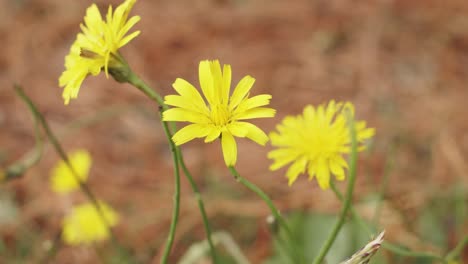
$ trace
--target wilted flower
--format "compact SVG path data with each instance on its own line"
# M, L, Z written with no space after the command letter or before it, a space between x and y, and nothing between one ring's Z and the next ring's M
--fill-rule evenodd
M220 137L224 159L227 166L235 165L237 158L237 146L234 137L246 137L261 145L265 145L269 137L258 127L242 120L271 117L275 116L275 109L264 107L268 105L271 98L270 94L262 94L249 98L249 93L256 79L248 75L242 78L230 95L231 77L231 65L224 65L223 71L218 60L212 61L205 60L199 63L199 75L200 85L204 99L194 86L179 77L172 85L179 95L170 95L165 97L165 104L175 107L163 112L163 121L177 121L194 123L184 127L174 134L173 139L176 145L181 145L195 138L205 138L206 143L211 142Z
M307 171L310 180L316 176L320 187L323 189L329 188L330 176L333 173L338 180L344 180L345 176L345 170L348 166L342 155L350 152L351 139L347 122L347 117L345 113L349 112L351 117L354 117L354 108L352 104L348 102L344 103L336 103L332 100L327 106L321 105L316 108L310 105L306 106L302 115L294 116L288 116L283 119L282 123L277 125L277 132L270 133L271 144L278 148L268 153L268 157L275 161L270 167L271 170L276 170L292 162L286 174L289 179L289 186L293 183L299 175ZM359 150L364 150L363 142L373 136L376 131L372 128L366 128L366 124L363 120L355 123L356 129L357 141L360 143Z

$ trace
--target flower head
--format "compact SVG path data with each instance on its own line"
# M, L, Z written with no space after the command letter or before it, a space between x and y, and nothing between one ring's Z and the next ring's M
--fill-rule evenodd
M205 138L206 143L211 142L220 137L225 162L227 166L235 165L237 158L237 146L234 137L246 137L261 145L265 145L269 137L258 127L242 120L271 117L275 116L275 109L264 107L269 104L272 95L262 94L249 98L249 93L256 79L248 75L242 78L231 95L230 91L231 81L231 65L224 65L222 70L218 60L210 61L206 60L199 63L199 80L203 97L194 86L179 77L172 85L179 95L169 95L165 97L165 104L175 107L163 112L163 121L179 121L192 123L179 130L172 138L176 145L181 145L195 138Z
M101 241L108 239L110 235L109 228L115 226L118 222L118 215L110 206L100 200L98 203L104 219L101 216L92 203L87 203L73 207L71 212L64 218L63 223L62 239L69 245L90 244L94 242Z
M268 153L268 157L275 161L270 167L271 170L276 170L290 163L292 163L288 170L286 175L289 179L290 186L297 178L301 174L307 170L310 179L316 176L320 187L323 189L329 188L330 174L334 174L338 180L344 180L345 176L345 169L348 166L342 155L350 152L350 146L351 140L345 112L349 112L354 116L354 108L352 104L348 102L344 103L336 103L332 100L327 106L321 105L316 108L310 105L306 106L302 115L296 116L287 116L277 127L277 132L270 133L271 144L278 148ZM356 130L357 140L360 144L359 151L364 149L363 141L372 137L376 131L372 128L366 128L366 124L364 121L356 122Z
M72 172L64 161L60 160L57 164L53 169L51 173L50 183L53 191L57 193L64 194L68 193L78 188L79 184L76 179ZM85 150L77 150L69 155L69 160L71 165L76 173L78 177L82 182L87 180L92 161L89 153Z
M106 17L106 21L103 20L99 11L95 4L91 5L87 10L84 19L84 24L80 24L83 33L79 33L75 41L72 45L69 53L65 58L65 70L59 78L59 86L64 87L63 96L65 104L68 104L71 98L76 98L83 80L90 74L95 76L99 74L102 68L104 68L107 76L108 68L120 64L118 50L138 35L141 31L136 31L128 35L129 30L140 20L140 16L134 16L127 20L129 14L136 0L127 0L116 8L114 13L110 5Z

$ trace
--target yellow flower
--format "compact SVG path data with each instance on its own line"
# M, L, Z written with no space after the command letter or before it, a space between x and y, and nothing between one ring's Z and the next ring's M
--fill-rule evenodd
M108 228L115 226L118 222L118 215L110 206L100 200L98 204L106 221L104 222L101 216L92 203L87 203L74 207L70 213L64 218L63 223L62 239L69 245L90 244L93 242L102 241L108 239L110 235L110 232Z
M249 93L255 81L251 76L244 76L235 88L232 94L230 94L231 78L231 65L224 65L223 71L218 60L210 61L206 60L199 63L199 75L200 85L204 99L194 86L179 77L172 85L179 95L169 95L165 97L165 104L176 107L163 112L163 121L177 121L194 123L182 128L172 137L176 145L181 145L195 138L205 138L206 143L211 142L220 137L224 159L227 166L235 165L237 158L237 146L234 137L246 137L261 145L265 145L269 137L258 127L242 120L271 117L275 116L275 109L264 107L269 104L272 95L264 94L249 98Z
M71 171L68 167L64 161L60 160L57 164L53 169L51 173L50 181L52 190L57 193L64 194L68 193L78 188L79 185ZM77 150L69 155L69 160L73 168L81 181L85 182L87 180L89 171L91 166L91 157L89 153L85 150Z
M277 125L277 132L270 133L271 144L278 148L268 153L268 157L275 161L270 167L271 170L276 170L292 162L286 174L289 179L289 186L293 183L301 173L305 173L306 169L309 175L310 181L316 175L320 187L323 189L329 188L330 174L334 174L338 180L344 180L345 176L345 170L348 166L342 155L350 152L350 146L351 140L347 123L346 110L354 116L354 108L352 104L348 102L344 103L336 103L332 100L327 106L321 105L316 108L310 105L306 106L303 111L303 115L285 117L281 124ZM376 131L372 128L366 128L365 121L356 122L357 140L360 144L359 151L363 150L365 146L362 143L373 136Z
M133 16L127 21L128 15L136 1L137 0L127 0L115 9L114 13L111 5L109 7L105 22L103 19L95 3L87 9L84 19L84 25L80 24L83 33L79 33L75 41L72 45L69 53L65 58L65 70L59 78L59 86L64 87L63 96L65 104L68 104L71 98L76 98L80 87L85 78L90 74L95 76L99 74L102 68L104 68L107 76L108 72L108 68L120 64L118 50L138 35L141 31L136 31L128 35L126 35L133 26L140 20L140 16Z

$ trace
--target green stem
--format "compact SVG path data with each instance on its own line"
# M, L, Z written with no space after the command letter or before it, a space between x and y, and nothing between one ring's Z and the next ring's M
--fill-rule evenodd
M236 180L255 193L266 203L274 217L275 217L290 236L294 236L291 230L284 219L281 215L279 211L275 206L272 201L265 192L264 192L258 187L254 184L241 176L233 166L229 166L228 168L229 170Z
M442 257L432 253L411 251L386 241L382 243L382 247L398 255L408 257L413 257L428 258L446 263ZM350 208L352 216L367 233L371 235L375 232L369 228L367 224L360 216L357 212L354 207ZM343 196L339 190L335 187L334 181L331 181L331 188L334 192L337 197L340 201L343 201Z
M382 245L382 247L392 252L401 256L411 257L416 258L427 258L431 259L436 260L442 263L447 263L444 259L443 257L436 255L432 253L423 252L419 252L408 250L406 249L390 243L384 242Z
M173 198L174 200L174 205L169 235L167 239L162 259L161 258L161 263L167 263L168 259L173 243L176 229L178 221L180 204L180 182L179 159L179 154L176 150L174 144L170 144L170 149L171 149L174 166L175 174L175 189ZM170 139L170 132L167 126L163 126L166 137Z
M192 176L186 166L180 148L173 143L171 130L175 132L175 124L172 122L163 122L161 116L161 122L166 134L167 139L172 149L174 149L178 158L180 164L184 172L184 174L189 182L193 191L199 207L202 217L205 230L207 237L208 242L213 263L218 263L216 253L212 239L210 226L204 206L204 204L197 186ZM160 106L163 111L169 108L165 105L163 100L161 96L151 88L132 71L128 68L126 77L126 81L144 93L148 97L154 101ZM169 125L171 126L169 129Z
M389 180L390 173L393 167L394 161L395 146L391 145L387 160L385 166L383 175L383 179L378 193L377 203L376 208L374 212L373 221L372 221L375 226L378 226L382 208L384 197L385 199L385 193L386 193Z
M275 219L277 219L281 226L282 226L293 243L295 244L295 238L291 230L277 208L275 206L272 201L265 192L264 192L258 187L254 184L241 176L238 172L233 166L229 166L228 168L231 173L236 180L252 191L256 194L266 203L269 208ZM297 252L298 248L296 246L292 246L293 250L295 251L294 256L300 259L302 259L302 254ZM297 260L296 259L296 263L301 263L303 260Z
M349 181L345 198L344 202L339 218L335 224L328 238L322 247L318 255L313 262L313 264L321 264L334 242L337 236L345 221L348 212L351 206L351 204L354 187L356 175L357 155L357 141L356 137L355 124L352 118L347 118L350 122L349 126L351 138L351 150L349 172L350 170Z
M463 251L464 249L468 244L468 235L466 235L458 244L455 248L446 255L445 259L447 262L453 260L459 256Z
M43 116L29 97L27 96L19 85L15 85L14 88L16 92L20 97L28 106L35 115L38 121L41 125L55 150L64 162L72 174L79 186L81 191L87 196L88 200L92 203L99 215L101 219L106 226L112 239L112 241L117 248L121 248L117 241L115 236L100 206L96 197L92 192L86 183L81 180L76 171L70 162L66 153L62 147L58 140L50 128L47 122Z
M202 216L203 223L207 234L207 238L210 249L211 255L212 255L213 263L218 263L217 257L213 242L211 233L212 233L211 229L206 212L202 198L197 186L192 176L185 163L182 155L180 152L180 148L176 148L176 150L179 154L178 156L180 160L179 161L186 176L190 184L192 189Z
M26 99L24 94L19 86L15 85L15 89L24 102L25 101L27 105L29 110L32 114L34 120L35 142L35 146L33 150L25 154L22 158L11 165L4 172L0 170L0 181L5 181L20 177L30 168L39 162L43 154L44 146L40 131L40 123L38 114L35 110L32 104Z

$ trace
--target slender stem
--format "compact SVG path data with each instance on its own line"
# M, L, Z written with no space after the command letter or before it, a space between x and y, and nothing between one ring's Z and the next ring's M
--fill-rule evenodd
M391 145L391 146L385 166L383 175L383 179L378 193L377 203L376 208L374 212L373 221L372 221L375 226L378 226L382 207L389 180L390 173L393 167L394 163L395 144Z
M295 256L295 252L294 252L287 247L288 243L278 234L273 234L273 237L277 244L280 252L283 254L287 255L293 262L293 264L296 260L297 256Z
M466 236L459 242L457 246L446 255L445 259L447 262L453 260L461 254L466 246L468 245L468 235L464 235Z
M202 220L207 234L207 238L213 260L214 263L218 263L217 256L212 239L212 233L211 229L206 212L202 198L197 186L192 176L185 163L182 155L180 151L180 148L176 148L176 151L180 154L178 155L180 164L190 184L192 189L202 216Z
M22 158L11 165L4 172L0 170L0 181L5 181L13 179L21 176L30 168L39 162L42 156L43 152L44 146L40 131L40 123L38 115L34 110L33 105L26 101L24 93L19 96L26 102L26 103L30 112L31 112L34 120L35 142L35 146L33 150L25 154ZM21 89L19 86L15 86L15 89L20 89L16 91L21 93Z
M179 147L174 144L172 137L171 130L175 132L175 124L172 122L164 122L161 117L161 122L166 134L167 139L172 149L174 149L177 154L177 157L186 177L190 184L192 189L202 216L204 226L207 237L208 242L213 263L218 263L215 248L212 240L211 229L204 206L204 203L201 196L197 186L193 178L185 164L182 153ZM160 106L163 111L169 108L165 105L163 100L161 96L151 88L132 71L129 69L126 81L134 86L141 91L148 97L154 101ZM171 126L169 129L169 125Z
M229 166L228 168L229 170L236 180L255 193L266 203L274 217L275 217L290 236L293 234L291 230L284 219L281 215L279 211L275 206L272 201L265 192L264 192L258 187L254 184L241 176L233 166Z
M295 238L291 230L277 208L275 206L272 201L265 192L264 192L258 187L254 184L241 176L238 172L233 166L227 167L236 180L255 193L266 203L274 217L278 220L281 226L282 226L293 243L295 244ZM296 263L301 263L302 261L303 255L297 252L298 248L295 246L292 247L295 252L293 255L302 260L296 260Z
M178 221L180 204L180 183L179 160L179 153L175 150L174 144L170 144L170 149L171 149L174 166L175 174L175 189L173 198L174 200L174 205L169 235L167 239L165 247L163 256L160 262L166 264L173 244L176 229ZM166 137L170 139L170 132L167 126L163 126Z
M20 86L16 85L14 87L16 92L20 97L30 108L35 114L39 122L43 128L48 138L55 150L64 162L72 174L79 186L81 191L84 193L91 202L95 208L104 224L105 224L108 230L114 244L118 249L121 246L118 244L114 234L100 206L96 197L86 183L81 180L76 171L70 162L66 153L62 147L58 140L50 128L47 122L35 105L31 100L24 92Z
M441 262L445 263L444 259L440 256L436 255L432 253L411 251L386 241L383 241L382 247L398 255L408 257L414 257L429 258L435 260L441 261ZM374 232L360 216L357 212L354 207L350 208L352 216L359 224L369 235L372 235ZM339 190L335 187L334 181L331 181L331 188L334 192L337 197L340 201L343 201L343 196Z
M343 206L339 217L328 238L322 247L318 255L313 262L313 264L321 264L334 242L337 236L345 221L348 212L351 206L352 196L354 188L355 180L356 176L357 154L357 142L356 135L355 124L352 118L347 118L350 122L349 126L351 138L351 150L349 170L350 171L349 180Z
M434 253L420 252L412 251L387 242L382 243L382 247L392 252L401 256L411 257L418 258L427 258L431 259L436 260L442 263L447 263L444 259L443 257L433 254Z

